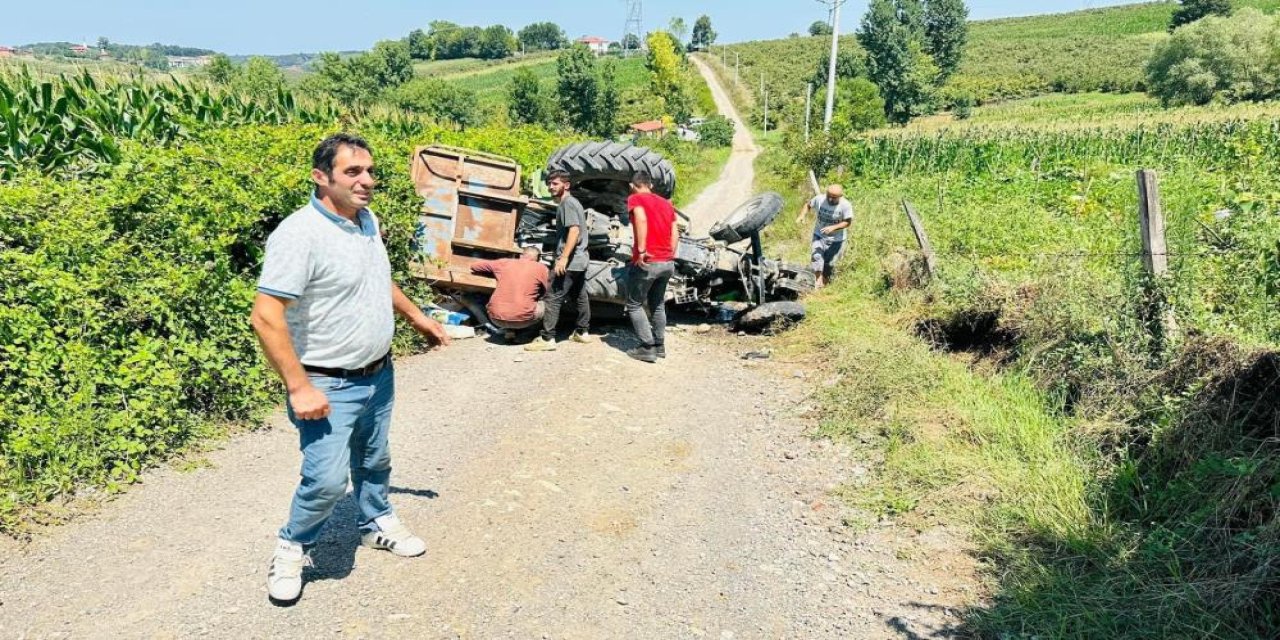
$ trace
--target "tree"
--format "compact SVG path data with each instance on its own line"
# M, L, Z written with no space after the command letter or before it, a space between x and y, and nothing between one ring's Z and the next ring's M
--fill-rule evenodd
M203 67L202 71L209 79L215 83L223 85L229 84L236 75L238 70L227 55L220 53L211 57L210 62Z
M431 41L432 59L454 59L466 57L478 57L481 41L484 35L484 30L474 26L466 27L447 21L433 21L429 24L428 37Z
M809 36L829 36L833 34L833 27L828 23L824 21L815 21L809 26L808 30Z
M502 25L494 25L484 29L479 41L477 52L479 57L486 59L503 59L513 55L517 43L515 37L509 28Z
M106 51L110 49L111 45L110 40L104 36L100 36L97 40L97 48L102 51Z
M940 69L939 84L943 82L958 70L967 41L968 31L968 10L963 0L928 0L923 17L926 49Z
M557 93L560 106L567 119L570 126L581 132L590 132L595 130L598 120L595 112L600 92L599 79L595 63L595 57L585 45L577 44L559 53L557 61Z
M905 122L914 116L928 113L932 106L937 81L940 71L903 19L904 15L894 0L872 0L857 35L859 42L867 52L867 64L869 77L878 86L886 104L886 114L893 122Z
M1192 23L1210 15L1227 16L1231 14L1233 9L1231 0L1180 0L1180 6L1172 16L1169 29L1171 31L1181 26Z
M671 34L661 31L657 31L650 34L647 41L649 51L647 56L646 65L650 73L650 82L652 90L656 95L666 96L679 91L680 71L680 60L677 50L678 44Z
M402 109L424 114L438 121L445 122L461 128L479 124L480 112L475 93L464 89L450 82L437 78L416 78L389 91L388 98L391 103Z
M1266 100L1280 95L1280 41L1275 37L1280 28L1280 19L1262 14L1255 9L1247 8L1230 17L1210 16L1179 28L1165 41L1156 47L1146 69L1148 91L1167 105L1204 104L1214 101Z
M568 46L568 40L563 30L558 24L551 22L538 22L526 26L519 31L518 38L527 50L557 50Z
M370 56L376 72L377 84L382 88L395 87L413 78L414 74L413 63L408 44L403 41L385 40L377 42L371 52L363 55Z
M415 29L408 34L407 41L411 58L418 60L430 60L433 54L432 47L432 42L429 36L421 29Z
M370 102L376 98L382 88L379 83L379 75L383 72L378 61L370 54L363 54L344 59L336 53L326 52L321 54L314 64L315 74L303 80L303 89L330 96L343 105L356 106Z
M541 84L536 74L530 68L522 67L515 72L508 94L508 115L513 124L545 124L551 120L551 107L543 93Z
M255 56L249 59L238 71L231 83L237 92L257 98L274 98L285 85L285 78L283 73L280 69L269 57Z
M852 134L880 127L886 123L886 105L877 85L864 77L841 78L837 83L835 108L832 121L832 134L838 137L846 137ZM816 122L823 116L824 105L816 101L812 106L812 116Z
M708 118L697 129L699 136L699 142L702 146L720 148L731 146L736 128L733 121L721 115L716 115Z
M717 36L716 32L712 29L711 20L708 15L702 15L696 21L693 30L690 44L693 49L703 50L709 48L714 42Z
M685 20L681 17L673 17L669 23L668 30L679 46L679 48L683 48L683 44L689 31Z
M866 78L854 78L836 82L836 93L840 107L836 112L831 122L832 129L838 132L851 133L873 129L884 126L885 120L885 108L884 99L880 94L880 88Z
M867 75L867 64L866 55L864 51L851 47L844 47L838 51L836 66L836 79L850 79ZM815 86L825 86L828 80L830 53L826 51L815 68L811 80Z
M642 47L642 43L638 35L632 33L628 33L622 38L621 46L624 50L631 51L639 51Z
M923 0L894 0L899 20L909 31L913 39L923 40L925 31L925 5Z
M615 133L617 116L621 102L617 80L617 62L610 59L601 62L599 96L596 111L596 127L593 133L598 136L605 137L610 137Z

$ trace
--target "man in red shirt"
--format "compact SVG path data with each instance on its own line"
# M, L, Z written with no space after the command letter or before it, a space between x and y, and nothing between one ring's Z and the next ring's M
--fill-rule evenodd
M541 322L545 314L545 304L541 299L549 289L549 269L539 261L541 251L536 247L526 247L519 259L502 259L475 263L470 267L473 273L493 276L497 281L496 289L490 298L486 310L493 324L508 331L506 337L512 340L515 336L515 331L533 326Z
M626 352L634 359L652 363L666 356L664 338L666 321L665 300L667 287L675 269L675 250L678 244L678 228L675 222L675 209L668 200L652 192L653 178L646 172L637 172L630 183L632 193L627 202L634 236L632 261L628 270L626 310L641 346Z

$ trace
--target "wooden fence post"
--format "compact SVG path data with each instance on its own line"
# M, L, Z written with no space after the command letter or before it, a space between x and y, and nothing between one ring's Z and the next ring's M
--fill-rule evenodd
M1148 313L1150 321L1159 316L1160 339L1162 343L1175 339L1178 333L1178 327L1175 315L1167 297L1165 285L1169 278L1168 253L1163 213L1159 190L1157 174L1153 170L1143 169L1136 172L1139 200L1139 219L1142 242L1143 259L1150 283L1147 293L1149 308Z
M912 204L906 200L902 200L902 205L910 223L920 248L924 256L927 275L932 279L937 269L937 264L935 255L922 223Z
M1144 169L1137 172L1139 199L1139 211L1144 263L1149 275L1156 278L1162 278L1168 275L1168 256L1162 207L1159 191L1157 175L1154 171Z
M822 192L813 170L808 171L808 177L815 196L820 195Z

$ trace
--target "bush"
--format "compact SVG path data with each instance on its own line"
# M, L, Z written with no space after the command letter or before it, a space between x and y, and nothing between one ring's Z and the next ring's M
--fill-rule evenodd
M712 147L726 147L732 145L735 128L734 123L726 117L717 115L707 118L703 124L698 127L699 141L702 145Z
M394 106L427 116L439 122L465 128L478 125L483 120L475 93L464 89L452 83L436 78L418 78L401 85L389 92L387 99Z
M1208 17L1176 30L1168 40L1157 47L1146 69L1148 92L1168 105L1205 104L1216 100L1225 101L1264 100L1280 95L1280 22L1253 9L1245 9L1231 17Z

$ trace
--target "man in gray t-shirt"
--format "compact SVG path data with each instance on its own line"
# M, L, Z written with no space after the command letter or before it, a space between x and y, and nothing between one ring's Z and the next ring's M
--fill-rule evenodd
M811 267L817 276L817 286L822 287L834 276L834 264L841 254L845 245L847 230L853 219L853 209L851 203L843 197L843 187L838 184L833 184L828 187L825 196L817 196L806 202L797 218L797 223L801 222L810 210L816 211L816 219L811 244Z
M266 356L286 386L288 415L298 432L302 454L301 481L294 494L288 519L280 530L267 576L269 598L287 604L300 598L307 547L316 543L324 525L345 493L350 479L363 545L405 557L422 555L426 544L401 523L389 504L390 457L388 435L395 392L390 354L395 314L401 315L418 332L437 345L450 342L441 325L427 317L394 283L378 220L367 208L375 186L372 154L366 142L354 136L339 133L322 141L313 154L312 178L316 189L309 203L284 219L269 236L251 319Z
M589 240L586 214L582 205L571 193L569 174L563 171L552 171L547 176L547 186L558 204L556 218L557 249L552 268L551 287L545 302L542 335L524 347L529 351L556 351L556 331L564 301L570 300L576 301L577 315L576 328L572 335L573 342L587 343L592 341L588 333L590 322L590 304L585 284L589 258L587 249Z

